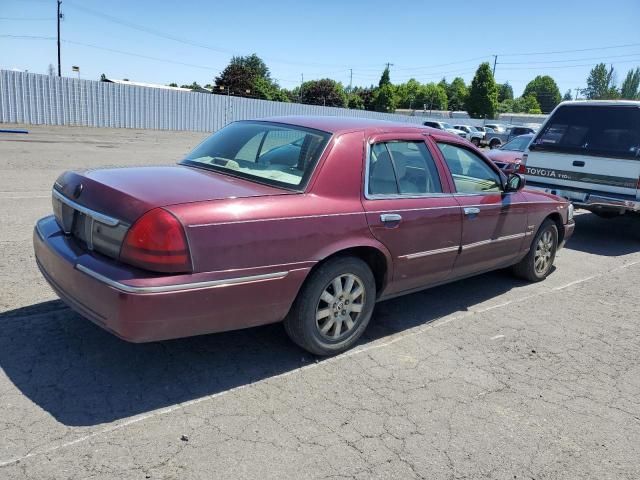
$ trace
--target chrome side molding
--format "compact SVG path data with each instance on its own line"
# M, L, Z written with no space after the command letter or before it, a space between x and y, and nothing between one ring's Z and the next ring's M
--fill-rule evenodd
M81 264L77 264L74 268L105 284L120 291L127 293L144 294L183 291L215 287L222 287L250 283L258 281L282 279L288 275L289 271L278 272L216 280L169 285L152 286L144 287L134 287L111 279Z

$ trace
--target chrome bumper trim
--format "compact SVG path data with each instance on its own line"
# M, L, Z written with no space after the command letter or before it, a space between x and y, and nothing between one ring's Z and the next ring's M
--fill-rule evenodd
M103 214L90 209L79 204L75 202L63 195L55 189L52 190L52 195L57 199L64 203L70 207L86 215L99 222L109 226L113 227L117 226L120 222L120 220Z
M584 201L572 201L573 204L578 207L596 207L617 208L634 211L640 211L640 201L627 200L597 195L591 195Z
M76 269L111 287L126 293L144 294L153 293L159 293L185 291L205 288L230 286L267 280L274 280L283 278L288 275L288 271L248 276L217 280L170 285L153 286L145 287L134 287L111 279L82 265L76 264Z

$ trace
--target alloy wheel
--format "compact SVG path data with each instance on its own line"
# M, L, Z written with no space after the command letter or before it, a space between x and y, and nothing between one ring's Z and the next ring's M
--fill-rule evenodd
M362 281L357 275L346 273L336 277L326 286L321 295L316 310L316 327L322 336L333 341L341 339L349 335L352 330L358 325L365 302L365 289Z
M554 242L551 230L545 230L540 237L536 245L534 260L534 267L537 273L541 275L545 274L550 268L554 251Z

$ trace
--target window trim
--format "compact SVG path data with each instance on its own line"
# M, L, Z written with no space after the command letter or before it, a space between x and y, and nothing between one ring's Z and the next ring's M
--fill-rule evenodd
M430 149L428 143L423 140L416 139L412 140L398 138L397 140L391 139L383 139L372 141L367 141L365 154L364 191L364 198L368 200L410 199L440 198L453 196L452 192L445 192L445 187L440 172L437 167L437 161ZM373 145L383 143L388 152L388 148L386 144L393 141L400 142L406 142L417 143L422 142L431 156L437 171L441 189L444 192L435 192L420 194L413 193L405 194L400 193L394 194L369 194L369 178L371 158L371 153ZM391 154L389 153L398 191L400 191L397 176L395 173L395 166Z
M506 178L504 173L492 162L488 161L484 156L478 154L460 143L447 141L442 139L433 139L439 154L446 167L448 173L450 177L453 188L455 191L451 194L454 196L471 196L497 194L505 195L511 193L516 193L514 192L507 192L505 189L505 184ZM471 193L467 192L458 192L457 185L455 184L455 180L451 171L442 152L438 146L438 144L444 144L465 150L478 157L492 170L498 175L500 182L500 191L496 192L475 192Z

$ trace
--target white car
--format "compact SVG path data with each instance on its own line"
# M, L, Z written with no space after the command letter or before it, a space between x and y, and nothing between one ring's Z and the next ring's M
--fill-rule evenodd
M562 103L556 107L535 137L524 154L520 170L526 177L527 185L567 198L576 206L584 208L604 217L630 213L640 214L640 101L579 101Z
M454 125L453 128L459 130L464 131L467 135L467 139L477 147L479 147L483 142L485 137L485 133L478 130L475 126L469 125Z
M425 121L422 125L442 130L455 134L465 139L469 139L467 132L457 129L452 126L447 122L435 121Z

